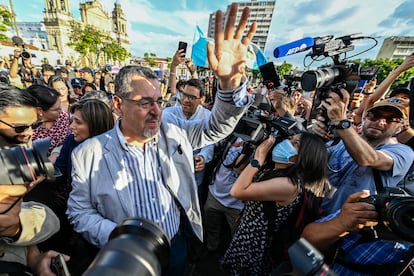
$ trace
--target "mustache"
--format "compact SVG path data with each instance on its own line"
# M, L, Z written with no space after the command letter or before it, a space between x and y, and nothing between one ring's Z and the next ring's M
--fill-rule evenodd
M154 121L155 120L159 122L161 118L160 116L153 115L149 115L145 120L146 123L150 121Z

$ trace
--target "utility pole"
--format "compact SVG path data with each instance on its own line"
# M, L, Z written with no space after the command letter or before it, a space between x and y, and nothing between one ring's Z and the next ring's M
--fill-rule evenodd
M16 19L16 15L14 11L13 5L13 1L11 0L9 0L11 12L11 15L15 31L16 36L19 36L19 32Z

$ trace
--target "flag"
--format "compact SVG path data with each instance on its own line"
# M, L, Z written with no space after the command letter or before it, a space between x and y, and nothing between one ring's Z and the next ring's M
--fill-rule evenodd
M209 67L207 57L207 43L214 43L210 38L206 38L201 28L197 24L196 31L194 37L191 57L195 65L208 68ZM259 66L268 63L267 59L262 51L256 44L252 43L248 47L247 51L246 64L247 67L254 70L259 70Z
M192 49L191 58L193 62L195 65L208 68L209 67L207 57L207 47L208 41L206 37L204 35L200 27L197 24L196 29L196 31L194 37Z
M246 62L246 66L251 69L255 70L259 70L259 66L268 63L267 59L263 52L256 44L252 43L248 45Z

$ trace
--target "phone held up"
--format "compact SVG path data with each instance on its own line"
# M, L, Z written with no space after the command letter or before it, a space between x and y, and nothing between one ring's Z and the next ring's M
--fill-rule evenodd
M51 268L54 273L58 276L70 276L70 273L65 261L63 255L59 254L59 255L55 257L52 259Z
M179 50L183 49L184 50L182 54L182 56L185 56L186 54L187 46L187 42L179 41L178 47L178 51Z

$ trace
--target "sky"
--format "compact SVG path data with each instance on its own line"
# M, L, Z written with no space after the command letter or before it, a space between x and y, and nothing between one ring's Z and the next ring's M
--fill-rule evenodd
M377 46L365 53L354 57L362 59L368 58L375 59L384 38L391 36L414 36L414 1L409 0L295 0L277 0L265 52L268 60L280 64L285 61L294 65L302 70L306 52L278 59L274 58L273 51L275 47L306 37L318 37L329 35L336 37L358 33L362 35L376 38L379 42ZM159 57L172 57L177 49L178 41L188 41L190 53L197 24L207 34L209 14L219 9L225 11L228 4L232 2L227 0L118 0L128 20L128 32L132 55L141 57L146 53L154 53ZM12 0L18 22L39 22L43 20L43 12L45 5L45 0ZM355 54L374 46L373 40L354 40L355 50L348 52L348 56ZM73 17L80 18L78 0L70 0L70 7ZM111 13L115 0L101 0L102 5ZM0 0L1 3L8 5L9 0ZM329 58L325 63L331 63ZM238 2L251 2L243 0Z

